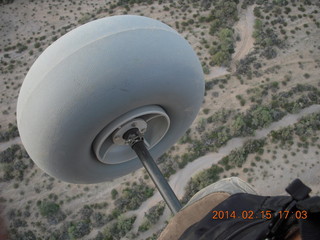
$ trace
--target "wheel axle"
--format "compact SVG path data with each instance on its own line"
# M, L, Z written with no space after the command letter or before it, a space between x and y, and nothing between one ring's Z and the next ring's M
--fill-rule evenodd
M137 128L134 128L127 131L122 137L126 140L130 146L135 152L146 170L156 186L163 198L166 203L174 215L182 208L181 204L170 186L162 174L160 170L150 154L144 143L143 136Z

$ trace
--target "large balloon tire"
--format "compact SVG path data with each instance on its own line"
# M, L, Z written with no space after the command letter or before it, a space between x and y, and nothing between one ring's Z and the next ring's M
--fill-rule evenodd
M160 106L170 118L170 127L160 142L150 149L151 155L155 158L159 157L168 149L183 135L195 118L202 103L204 91L204 85L202 67L196 55L187 41L174 30L161 22L149 18L137 16L117 16L100 19L81 26L63 36L46 49L36 61L29 71L21 88L17 108L17 121L21 139L29 155L38 166L46 172L64 181L75 183L95 183L113 179L127 174L141 167L141 163L138 158L117 164L106 164L98 161L93 149L92 144L99 133L109 124L130 111L146 106Z

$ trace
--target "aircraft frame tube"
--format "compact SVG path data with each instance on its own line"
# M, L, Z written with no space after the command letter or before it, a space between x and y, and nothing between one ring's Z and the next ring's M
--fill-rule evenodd
M132 148L136 153L141 162L155 184L161 195L173 214L175 215L182 207L177 197L168 183L162 174L160 170L147 149L142 139L133 145L131 146Z

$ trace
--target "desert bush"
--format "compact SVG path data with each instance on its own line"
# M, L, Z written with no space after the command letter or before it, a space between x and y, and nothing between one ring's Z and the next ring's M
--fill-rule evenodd
M294 125L294 130L295 134L299 136L301 138L309 138L314 135L316 135L316 131L320 130L320 114L314 113L300 119L300 121Z
M40 214L47 219L49 224L57 224L62 221L66 218L66 216L61 210L59 204L56 203L51 201L43 200L45 201L39 201L37 204Z
M115 200L118 195L118 191L116 189L112 189L111 194L113 200Z
M86 205L80 209L79 213L81 217L81 219L85 220L89 220L94 211L93 210L90 206Z
M99 203L94 203L89 205L91 208L96 209L104 209L108 206L108 202L103 202Z
M235 137L251 135L253 133L253 129L250 128L250 119L245 114L241 113L240 113L236 115L235 116L231 124L231 135Z
M177 165L175 161L171 158L168 158L167 160L160 165L160 169L162 173L166 179L170 179L169 178L171 175L176 173L176 165Z
M5 166L4 164L3 170L4 174L3 172L3 181L9 181L15 178L13 166L12 166L8 164L6 164Z
M27 222L25 220L18 218L16 220L15 218L11 224L11 228L12 227L16 229L22 227L27 227Z
M303 75L306 79L310 78L310 74L308 73L306 73Z
M23 232L19 232L15 229L14 231L10 231L10 239L21 240L37 240L37 238L35 234L30 230Z
M290 90L286 92L280 92L279 94L275 95L272 97L271 106L273 108L281 108L285 110L285 111L289 113L293 113L297 112L301 109L305 108L313 104L319 104L320 102L320 91L316 88L313 86L306 84L298 84Z
M109 221L106 220L108 220L106 215L102 213L98 212L94 212L91 217L92 221L92 226L95 227L99 228L103 226Z
M81 18L79 18L78 22L81 26L82 25L88 22L94 17L93 15L89 13L85 13Z
M111 221L112 220L116 218L121 215L122 212L117 208L114 208L111 213L111 215L110 213L107 217L107 220Z
M195 176L191 178L191 179L188 183L185 189L185 194L183 197L182 202L185 203L197 192L203 188L219 180L220 179L219 174L223 172L223 168L217 165L212 165L212 167L201 172Z
M234 34L232 29L230 28L223 28L219 31L218 36L219 42L217 45L210 49L210 54L213 55L211 60L212 60L211 66L212 65L228 65L231 59L231 56L234 52Z
M286 127L276 131L271 131L269 135L270 135L272 141L276 143L279 141L280 141L282 145L289 143L293 138L293 128L291 126L287 126L289 127Z
M151 223L147 220L145 219L142 223L138 228L138 231L143 232L144 232L150 229L151 225Z
M211 3L214 5L214 10L212 10L210 14L207 18L207 21L212 23L211 24L209 34L213 35L221 29L221 28L230 27L238 20L237 7L237 1L230 0L232 1L215 1Z
M198 121L197 127L196 125L196 129L200 134L204 132L205 131L207 122L206 119L202 118Z
M242 95L236 95L236 98L240 101L240 105L243 106L245 105L246 101L243 97Z
M41 45L41 43L40 42L36 42L34 45L35 48L39 48Z
M134 222L136 218L136 216L134 216L126 218L123 216L119 216L116 222L109 226L104 230L104 240L112 240L116 239L116 240L120 239L126 235L132 228Z
M266 47L262 53L261 52L261 56L265 57L267 59L272 59L276 57L277 55L277 50L276 52L275 48L271 47Z
M25 160L20 160L24 157L27 157L27 153L26 155L24 149L23 151L19 145L12 145L12 146L8 148L4 151L0 153L0 161L3 165L3 175L2 180L5 181L9 181L13 179L15 179L19 181L23 181L24 175L25 170L31 165L27 165Z
M219 162L219 164L223 165L227 170L231 168L238 167L242 167L242 166L245 162L249 154L259 152L263 147L265 143L265 139L259 139L255 140L248 140L248 141L244 143L243 147L234 150L228 155L222 158Z
M192 155L187 153L184 153L181 157L181 161L178 162L178 166L180 170L181 169L185 167L190 161L194 160L192 157Z
M251 110L249 114L250 114L251 118L251 124L254 129L262 128L268 126L273 120L272 114L272 110L269 107L265 106L257 106L256 108Z
M91 232L91 228L90 223L89 221L84 221L82 220L78 222L72 222L69 227L68 229L68 233L71 240L73 240L81 238L87 235Z
M208 114L210 110L211 109L206 108L204 110L203 108L203 113L206 114Z
M318 114L314 113L300 119L297 123L292 126L285 127L275 131L273 131L268 135L270 136L272 141L276 143L280 141L281 145L281 146L290 145L288 146L293 145L293 138L294 134L300 137L300 140L304 142L303 144L298 142L298 146L307 148L308 144L307 140L311 139L313 142L313 136L317 136L317 131L319 131L320 129L320 114Z
M262 18L263 17L260 10L260 7L255 7L254 10L254 16L258 18Z
M8 130L4 132L0 132L0 142L2 142L7 141L11 139L19 136L19 134L17 126L12 124L9 124Z
M13 145L0 153L0 163L12 163L16 157L17 152L22 149L21 148L20 145L15 144Z
M209 131L206 133L205 133L200 142L197 142L198 144L197 148L199 149L198 151L200 156L207 152L207 150L210 150L206 147L216 147L218 148L224 145L229 140L232 138L231 132L229 127L225 126L220 126L210 131Z
M179 139L179 142L180 144L191 143L192 141L190 134L191 130L189 128L186 133Z
M0 4L10 4L14 2L14 0L0 0Z
M136 218L136 216L129 217L127 218L121 216L118 218L117 227L118 231L119 229L120 236L123 236L132 229L133 224Z
M39 207L40 213L42 216L47 217L48 217L55 214L59 211L60 207L59 205L53 202L44 201L40 203L38 207Z
M93 240L104 240L105 238L104 239L104 234L103 233L99 231L96 236Z
M233 112L232 110L228 110L223 108L219 110L209 117L207 118L207 122L210 123L226 123Z
M150 187L145 183L143 181L139 184L135 184L130 188L125 188L122 192L122 194L115 202L116 207L122 212L125 212L129 210L134 210L138 208L142 203L142 202L153 195L154 189Z
M209 74L210 72L209 67L206 65L202 65L203 70L204 74Z
M165 207L165 206L164 202L161 202L156 205L150 208L146 214L145 212L145 217L151 224L155 224L159 219L162 215L164 211Z
M254 30L252 35L255 39L255 45L261 50L260 52L260 56L262 56L268 59L271 59L276 57L277 56L277 52L275 48L275 47L282 48L284 45L283 41L279 39L278 35L276 33L273 28L268 28L266 24L260 19L256 19L254 25ZM274 21L273 24L275 24Z
M18 43L17 46L17 53L21 53L29 48L27 47L29 46L24 45L20 43Z
M208 150L209 150L207 145L201 140L193 140L190 147L188 149L188 157L186 157L190 160L188 161L192 161L197 158L204 155Z
M257 59L253 54L254 53L249 53L246 57L240 60L236 65L236 73L242 75L247 75L245 76L250 77L252 75L252 71L251 66Z

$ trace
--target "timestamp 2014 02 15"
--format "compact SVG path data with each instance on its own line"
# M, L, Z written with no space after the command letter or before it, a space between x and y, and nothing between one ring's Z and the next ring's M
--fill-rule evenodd
M216 210L212 211L213 214L212 219L264 219L270 219L274 217L274 212L268 210L256 212L252 210L234 211L221 211L223 210L217 211ZM295 218L296 219L307 219L308 215L308 212L304 210L290 211L284 210L282 211L278 211L278 217L281 219Z

